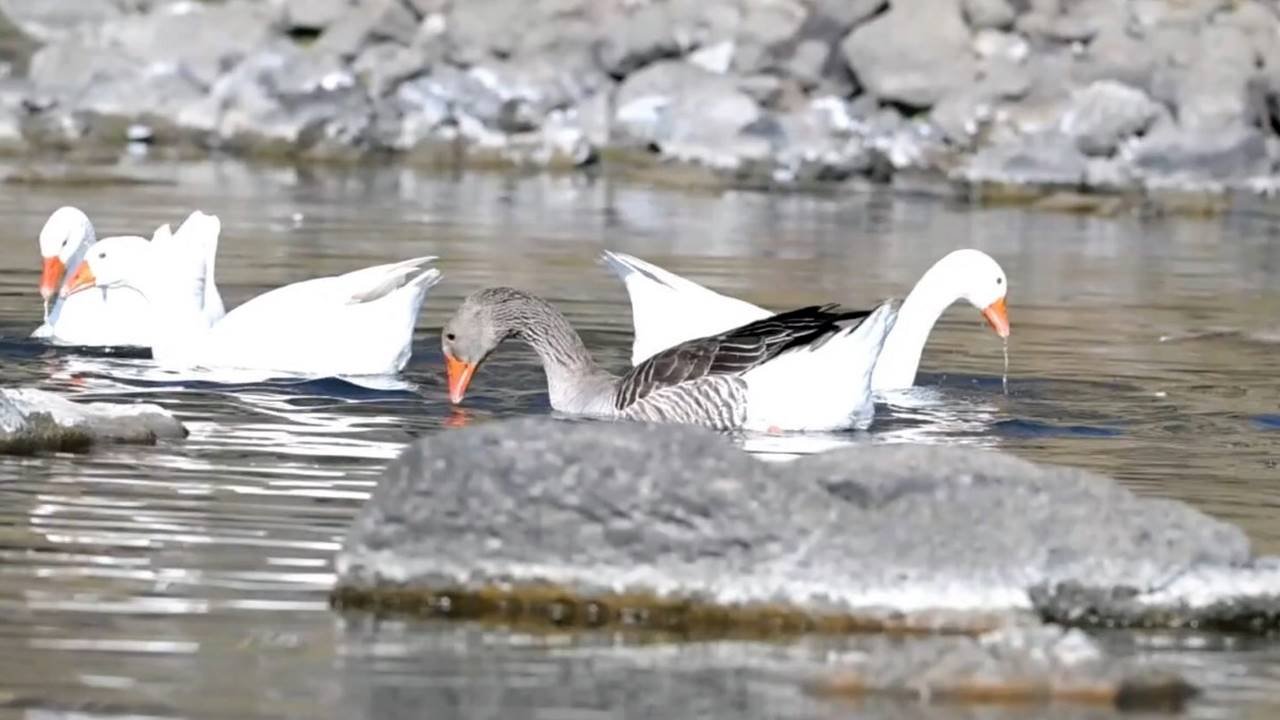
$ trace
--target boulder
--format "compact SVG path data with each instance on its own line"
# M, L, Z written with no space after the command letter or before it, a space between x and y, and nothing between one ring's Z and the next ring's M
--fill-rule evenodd
M318 32L325 30L336 22L352 9L353 0L284 0L284 17L286 25L292 30Z
M621 78L655 61L680 56L700 47L732 40L742 14L736 4L718 0L704 2L697 0L677 0L673 2L633 3L631 7L608 18L594 52L601 67L616 78Z
M1169 2L1165 0L1129 0L1128 5L1130 16L1134 24L1140 28L1146 28L1162 26L1184 26L1191 27L1205 24L1209 18L1228 9L1235 4L1234 0L1200 0L1193 2Z
M1075 80L1083 84L1101 80L1113 80L1149 92L1152 86L1154 74L1158 65L1162 60L1155 47L1143 35L1132 32L1124 25L1107 25L1102 27L1092 41L1086 45L1071 67L1071 73Z
M389 41L409 46L418 32L419 20L400 0L364 0L361 4L343 15L340 20L329 25L328 29L317 39L316 48L323 53L332 53L344 58L354 58L369 43L379 41Z
M741 21L731 44L732 52L731 68L739 74L748 75L782 65L784 53L781 48L796 36L808 17L808 8L797 0L775 0L768 2L758 2L746 3Z
M106 22L120 17L123 12L115 0L77 0L73 2L51 2L47 0L0 0L0 11L25 34L40 41L48 42L73 34L82 29L96 27Z
M95 38L99 45L112 51L122 50L130 57L145 59L146 63L168 63L179 65L202 85L209 86L229 67L267 45L277 34L278 15L267 5L246 0L232 0L222 4L182 3L163 5L150 13L125 16L102 25Z
M338 57L315 48L300 50L291 46L282 46L274 50L256 53L218 80L205 99L184 109L178 118L179 127L202 135L212 144L257 154L282 155L344 155L365 150L372 144L373 114L366 91Z
M1199 31L1198 48L1188 66L1177 75L1175 112L1179 125L1187 131L1209 133L1251 123L1258 110L1251 104L1249 88L1256 71L1258 57L1245 31L1229 26L1209 26Z
M171 413L153 404L79 403L70 401L50 392L33 389L2 389L0 393L0 453L23 454L41 451L59 451L82 450L96 443L118 443L153 444L161 439L178 439L186 437L187 430Z
M385 41L371 44L365 47L351 64L351 70L374 97L380 97L388 94L404 81L426 72L428 65L424 54L393 42Z
M1211 185L1227 181L1242 181L1273 173L1274 165L1264 134L1255 128L1245 127L1216 131L1188 130L1170 125L1162 126L1125 148L1125 156L1133 168L1151 184L1183 186L1194 190L1205 184Z
M870 18L884 9L889 5L888 0L807 0L813 15L831 23L837 35L842 36L847 33L854 26Z
M849 66L865 88L879 98L917 108L928 108L948 94L974 83L976 69L969 31L962 19L958 0L904 0L892 4L888 12L856 28L843 42L841 47Z
M1017 16L1014 6L1007 0L963 0L962 7L964 16L970 26L975 29L1002 29L1012 27Z
M1013 185L1083 185L1088 174L1088 160L1078 147L1074 139L1059 132L1052 131L1022 136L984 146L978 149L957 172L957 176L967 181Z
M1164 112L1164 108L1138 89L1113 81L1097 81L1075 92L1060 121L1059 128L1064 134L1075 139L1077 147L1087 155L1104 156L1112 154L1122 140L1146 131Z
M1175 606L1179 622L1274 622L1280 582L1275 560L1254 558L1243 531L1174 500L1138 497L1107 478L1068 468L1037 465L996 452L935 446L867 445L776 463L759 462L716 433L687 427L527 418L442 432L413 443L391 464L349 530L337 562L338 595L345 604L410 608L445 615L512 608L537 606L575 622L738 623L843 631L855 628L953 627L975 629L1050 609L1068 619L1073 598L1086 598L1079 621L1159 624ZM1248 611L1238 616L1195 614L1210 580L1215 601L1229 599ZM1112 619L1098 597L1125 599L1133 612Z
M70 36L49 43L38 50L31 59L28 75L34 94L57 98L74 105L84 93L96 84L121 84L131 87L144 68L144 61L128 52L109 48L91 38L83 36Z
M708 71L691 63L680 61L663 61L652 64L628 77L618 88L613 119L616 143L656 147L665 155L719 168L736 167L742 160L760 160L770 153L770 145L765 139L742 132L760 118L761 110L756 101L740 89L732 77Z
M839 181L855 176L869 173L874 163L874 156L854 131L854 120L844 102L832 96L810 100L804 107L777 115L775 119L779 135L774 152L776 166L775 177L786 182L803 184Z

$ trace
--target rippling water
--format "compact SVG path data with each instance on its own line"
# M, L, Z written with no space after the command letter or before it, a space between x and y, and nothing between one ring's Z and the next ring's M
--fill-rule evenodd
M543 294L566 310L604 362L622 368L628 356L630 314L621 285L595 259L605 247L631 252L728 293L776 308L829 300L862 306L906 292L925 267L954 247L974 246L992 253L1008 270L1013 331L1008 396L1001 391L1002 346L972 309L957 306L945 315L925 354L923 387L882 410L870 433L755 444L761 454L802 452L848 442L946 442L1000 447L1029 458L1085 466L1113 475L1140 493L1179 498L1245 527L1261 552L1280 553L1280 218L1261 213L1223 219L1101 218L961 207L930 199L688 193L574 178L424 175L398 170L296 170L203 164L125 169L129 181L7 183L0 202L0 379L89 398L124 397L162 403L190 425L191 438L153 448L102 448L89 454L0 459L0 717L118 717L318 718L455 716L524 718L669 717L1002 717L1015 711L927 709L890 703L844 706L812 697L789 674L822 647L633 644L615 635L531 636L482 626L340 618L326 608L333 558L346 524L400 445L416 435L498 417L549 411L540 374L527 349L506 346L476 377L465 409L450 409L444 392L437 328L463 295L485 284L513 284ZM425 253L439 254L445 279L429 296L404 384L378 389L331 381L217 382L159 372L144 358L53 349L24 338L40 319L36 234L50 211L67 202L88 211L101 235L150 232L198 207L223 218L217 277L229 307L278 284ZM1245 705L1262 718L1280 709L1280 646L1266 641L1225 641L1188 653L1178 637L1121 635L1107 640L1123 650L1167 657L1211 689L1192 714L1235 718ZM14 171L23 178L59 177L58 168Z

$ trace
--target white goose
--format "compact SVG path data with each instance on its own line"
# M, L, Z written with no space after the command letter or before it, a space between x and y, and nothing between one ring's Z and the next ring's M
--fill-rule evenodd
M160 254L139 238L118 237L98 241L63 291L72 297L91 288L132 288L151 302L151 320L157 333L151 352L159 365L172 368L239 369L324 377L333 376L390 375L402 370L410 357L412 333L428 289L439 281L440 271L425 266L437 258L423 257L353 271L342 275L307 280L271 290L240 305L211 325L202 312L203 297L199 279L206 266L178 253Z
M936 321L949 306L962 298L979 310L999 337L1007 338L1010 331L1006 305L1007 277L998 263L988 255L972 248L953 251L934 264L918 281L899 309L897 319L880 353L871 382L874 390L881 391L912 387L924 347ZM645 261L626 254L606 251L603 257L607 265L624 281L632 306L634 329L632 364L637 364L658 352L683 341L721 332L772 315L771 311L716 292Z
M149 306L145 298L131 287L105 288L98 292L87 292L65 297L60 293L69 277L67 269L75 269L96 240L94 227L84 212L67 205L55 211L46 222L39 237L43 266L39 289L45 305L45 320L30 336L34 338L46 338L61 344L92 346L129 346L150 347L153 335ZM220 224L216 218L195 210L174 234L167 224L158 229L153 237L153 243L180 248L202 259L207 266L201 308L211 323L224 315L223 303L213 280L214 261ZM140 236L124 236L140 240Z

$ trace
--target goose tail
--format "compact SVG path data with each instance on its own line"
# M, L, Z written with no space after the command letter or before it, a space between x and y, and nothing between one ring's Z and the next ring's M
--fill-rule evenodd
M685 341L717 334L771 316L771 312L740 300L723 295L633 256L612 251L603 251L601 258L606 267L623 281L631 304L634 330L632 364L636 365L657 353Z
M204 316L212 323L225 315L225 308L216 284L216 259L221 229L221 223L218 216L194 210L176 230L170 233L167 224L158 229L152 242L159 239L163 242L166 234L177 243L181 243L196 258L199 265L202 284L200 291Z
M354 271L340 277L347 285L348 304L357 304L371 302L387 296L403 288L408 288L424 297L426 291L440 279L439 271L427 266L439 258L435 256L423 256L394 263L376 266Z

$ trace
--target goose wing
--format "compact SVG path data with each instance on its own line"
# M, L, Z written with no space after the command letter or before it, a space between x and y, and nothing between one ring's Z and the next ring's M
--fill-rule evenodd
M771 316L716 335L685 342L658 353L632 368L619 382L614 397L614 408L623 411L657 391L716 376L739 376L795 348L819 345L835 334L859 325L871 312L863 310L846 310L833 304L807 307Z

